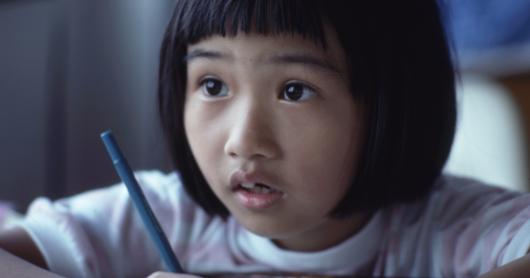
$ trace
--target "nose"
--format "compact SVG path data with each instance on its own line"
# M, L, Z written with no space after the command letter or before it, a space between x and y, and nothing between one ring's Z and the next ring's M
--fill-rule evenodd
M258 107L260 105L243 105L244 107L233 114L233 119L227 140L224 147L224 153L231 157L245 160L268 159L272 159L277 158L280 154L280 148L275 138L272 118L265 113L265 109Z

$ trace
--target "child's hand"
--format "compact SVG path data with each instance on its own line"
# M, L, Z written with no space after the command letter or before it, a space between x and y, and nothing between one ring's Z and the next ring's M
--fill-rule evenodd
M187 274L179 274L164 272L159 272L161 271L153 273L151 275L146 278L200 278L200 276L198 276Z

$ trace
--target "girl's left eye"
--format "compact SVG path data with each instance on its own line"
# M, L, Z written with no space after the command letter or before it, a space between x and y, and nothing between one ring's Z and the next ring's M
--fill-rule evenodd
M316 95L316 92L310 87L304 84L300 83L288 83L284 88L280 95L281 98L288 101L305 101Z
M201 81L200 84L201 90L204 95L208 97L220 97L227 96L228 94L228 87L221 81L217 79L213 78L209 77L211 78L206 78Z

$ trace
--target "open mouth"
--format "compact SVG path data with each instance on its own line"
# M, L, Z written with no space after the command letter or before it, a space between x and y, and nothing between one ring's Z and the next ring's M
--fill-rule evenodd
M268 208L278 203L285 198L286 194L282 187L275 186L277 184L281 184L278 180L268 175L263 172L244 172L240 170L236 170L230 177L230 186L238 203L243 207L250 210L263 212Z
M278 202L283 198L285 194L283 192L262 183L255 183L245 182L235 185L234 191L236 198L240 204L249 209L256 210L260 210L265 209L273 205Z
M237 190L244 190L249 192L256 193L266 194L279 192L279 191L261 183L240 183L236 189Z

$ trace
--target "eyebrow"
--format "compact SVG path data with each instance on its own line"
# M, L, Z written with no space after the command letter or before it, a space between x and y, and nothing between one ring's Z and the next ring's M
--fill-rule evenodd
M309 54L297 53L290 53L284 54L274 55L269 59L271 63L276 64L298 64L315 67L325 71L329 71L333 73L340 74L341 72L336 66L329 62L325 60L315 56ZM230 55L222 52L202 49L194 49L184 56L183 60L188 63L192 60L202 58L214 60L226 60L231 58Z
M187 53L183 58L184 62L190 62L190 61L198 58L217 59L224 59L228 58L228 55L217 51L206 50L202 49L195 49Z
M341 71L337 67L328 61L312 55L306 54L300 53L302 54L296 54L284 54L276 55L272 57L271 61L276 64L299 64L307 66L310 66L322 69L326 71L331 71L329 72L341 74Z

